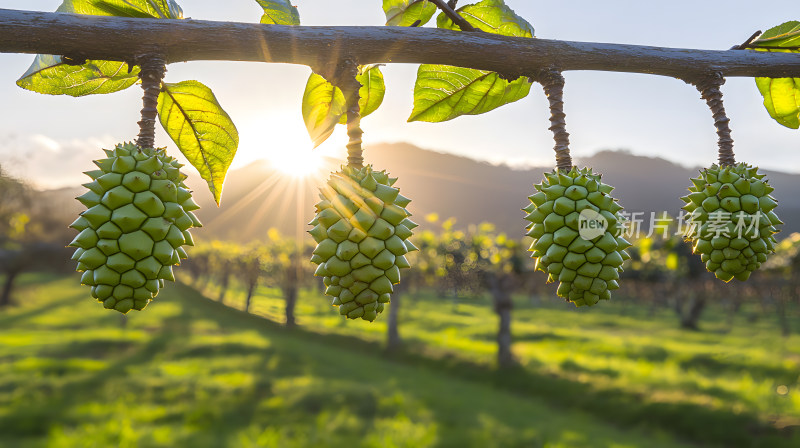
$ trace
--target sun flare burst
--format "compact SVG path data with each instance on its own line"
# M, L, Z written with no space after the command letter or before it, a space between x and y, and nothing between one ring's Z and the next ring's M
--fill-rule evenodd
M316 151L309 148L297 147L270 154L268 158L273 167L283 174L297 178L306 178L320 173L324 165L323 153Z

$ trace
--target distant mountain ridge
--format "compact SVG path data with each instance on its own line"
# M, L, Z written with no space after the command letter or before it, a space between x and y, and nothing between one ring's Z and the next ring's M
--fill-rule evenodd
M396 185L404 195L412 199L409 209L415 216L411 217L424 228L429 225L423 218L433 212L441 218L456 217L458 227L489 221L511 236L520 237L524 234L525 223L521 209L534 191L533 187L551 167L515 169L505 165L494 165L465 157L426 150L406 143L369 145L365 151L366 159L377 169L384 169L399 180ZM265 238L271 226L290 236L303 235L314 213L314 205L318 200L318 187L326 181L328 171L337 169L341 161L330 159L321 174L301 182L274 169L268 161L258 161L229 173L224 190L222 208L215 207L204 181L192 174L186 183L196 191L196 199L202 207L197 213L205 227L196 231L200 239L226 239L244 242ZM651 212L678 214L683 203L679 198L687 193L691 177L696 177L699 168L690 169L660 158L638 156L618 151L602 151L590 157L576 160L577 166L590 166L603 175L603 180L617 188L612 193L629 212L642 212L643 227L648 227ZM800 230L800 175L765 171L775 190L774 195L779 201L778 213L785 223L781 236Z

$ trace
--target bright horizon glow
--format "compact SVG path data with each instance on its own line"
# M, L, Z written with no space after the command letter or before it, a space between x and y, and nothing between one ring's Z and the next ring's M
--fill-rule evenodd
M282 173L297 178L303 178L315 175L321 170L324 164L323 156L321 152L309 149L311 148L295 145L284 146L280 149L269 153L265 158L269 161L272 166Z

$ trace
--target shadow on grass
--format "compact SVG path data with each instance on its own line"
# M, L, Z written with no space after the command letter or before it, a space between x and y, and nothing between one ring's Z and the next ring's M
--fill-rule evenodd
M753 413L736 413L725 410L715 410L689 403L652 402L647 395L614 389L604 389L591 384L572 381L528 368L516 367L499 370L493 367L470 362L447 354L434 354L429 348L422 354L418 345L407 346L390 354L385 352L381 343L367 341L351 336L331 334L319 334L299 327L287 328L257 316L246 316L262 321L264 326L274 331L282 331L313 343L349 347L350 350L385 358L394 362L445 373L454 377L487 384L514 394L544 400L554 407L569 409L581 409L619 428L642 427L669 432L682 439L705 445L710 444L732 447L794 447L799 434L791 427L779 429L762 422ZM645 358L663 359L665 351L657 347L646 347L637 354ZM224 307L213 301L214 306Z
M611 378L616 378L619 376L619 372L613 369L608 368L598 369L594 369L583 366L571 360L566 360L560 363L560 368L565 371L577 373L586 373L590 374L601 375Z
M527 342L569 341L573 341L577 342L591 340L587 337L575 336L566 336L544 331L545 332L528 332L514 336L514 343ZM469 336L471 339L485 341L497 341L497 335L490 333L476 333Z
M186 317L181 315L165 319L161 331L147 343L139 345L137 350L129 351L127 356L119 357L106 368L71 379L55 382L47 382L35 379L20 386L29 390L18 392L29 399L12 404L12 411L0 418L0 433L5 437L46 437L53 427L57 425L77 426L83 422L72 417L69 411L87 400L86 390L101 390L106 382L125 375L130 367L148 362L158 355L163 347L176 338L187 335L189 327L181 324ZM45 376L64 376L63 367L55 366L43 372ZM85 357L85 352L80 352L82 344L71 344L66 346L69 352ZM42 307L38 307L33 310L14 316L13 320L20 320L25 316L30 317L42 311ZM68 299L57 305L47 306L48 311L69 305ZM183 307L184 312L192 313L188 307Z
M681 367L685 369L693 369L708 375L716 375L728 371L737 371L743 373L747 373L753 377L760 380L767 379L783 382L783 384L791 384L797 381L799 366L795 365L794 368L787 368L776 366L771 366L754 363L747 363L739 362L729 359L720 359L712 355L706 354L699 354L680 362Z
M175 441L175 446L213 447L230 445L229 435L250 428L255 421L288 427L302 415L352 415L359 423L359 429L345 428L320 434L347 434L357 441L382 413L380 392L366 384L324 385L297 384L280 396L285 401L276 408L262 405L276 394L272 376L300 378L321 366L309 362L309 355L302 350L289 351L229 342L217 346L211 343L192 346L192 323L212 316L222 327L252 329L269 339L280 333L320 347L338 347L395 363L492 386L518 396L544 401L554 408L580 409L618 428L644 427L672 433L682 439L705 445L789 447L793 428L780 430L762 423L754 415L712 410L693 404L651 402L647 396L618 390L601 389L589 383L581 383L543 373L530 366L503 370L467 361L450 353L438 352L422 344L411 344L389 356L380 343L342 335L317 333L301 328L286 328L274 322L238 311L202 297L188 287L178 286L175 294L185 296L180 314L162 319L148 342L128 347L123 356L111 357L117 352L105 351L92 344L82 347L97 356L107 356L110 362L107 368L58 382L46 383L33 381L22 385L29 400L12 403L10 414L0 417L0 435L11 437L46 437L52 428L62 426L79 427L84 423L73 410L82 403L97 401L104 388L121 386L119 379L128 377L141 365L158 363L163 353L169 352L169 360L195 358L199 361L219 356L254 356L256 363L247 372L258 372L252 384L231 390L213 389L208 397L197 399L197 386L188 385L175 392L171 383L148 385L146 391L125 391L150 395L142 398L166 407L173 402L191 402L191 408L183 412L170 410L152 422L180 423L194 430ZM349 446L329 440L311 440L310 446ZM436 419L443 427L448 425L448 415L437 413ZM658 350L644 348L641 352L658 357ZM68 350L77 355L80 346ZM439 446L451 443L442 439Z

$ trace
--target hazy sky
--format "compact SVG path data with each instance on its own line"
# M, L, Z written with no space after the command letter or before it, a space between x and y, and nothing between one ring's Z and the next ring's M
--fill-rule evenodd
M601 149L620 148L639 154L662 157L688 165L706 165L716 160L716 138L710 113L694 88L672 78L599 72L567 72L566 76L565 107L574 156L589 155ZM14 82L29 66L33 55L0 54L0 164L14 173L30 177L43 186L55 186L83 181L79 171L91 168L90 159L100 157L99 148L135 138L142 91L137 86L120 93L80 98L41 95L19 89ZM745 40L755 31L798 18L796 2L773 0L768 10L744 1L560 1L506 0L507 4L534 25L537 37L567 40L609 42L706 49L726 49ZM529 97L484 115L460 118L443 124L405 123L412 108L412 94L416 65L394 65L384 68L388 92L381 109L363 121L367 161L369 143L407 141L422 147L498 162L546 165L553 164L552 137L549 131L547 101L537 84ZM311 147L300 113L300 100L309 71L308 67L258 63L194 62L169 66L167 82L196 79L212 87L223 107L228 111L239 129L241 142L235 166L289 152L305 157ZM800 133L780 126L768 117L752 78L730 78L723 89L739 160L774 169L800 173ZM296 0L304 25L383 25L384 19L380 0ZM182 0L185 16L200 19L258 22L262 11L254 0ZM53 11L60 4L59 0L0 0L0 8ZM320 149L327 154L337 154L347 141L342 128ZM156 144L175 146L160 129Z

